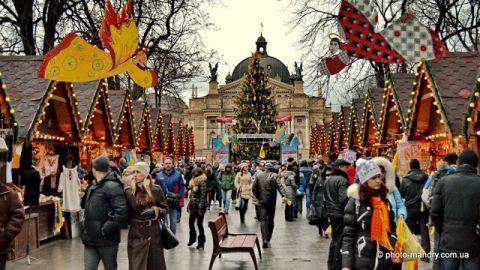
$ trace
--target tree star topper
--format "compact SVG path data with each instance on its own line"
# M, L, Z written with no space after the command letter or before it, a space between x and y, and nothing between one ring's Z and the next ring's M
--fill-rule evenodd
M39 78L69 82L81 82L94 81L124 73L128 73L130 77L135 83L144 88L153 87L157 84L157 76L155 71L150 69L145 69L147 58L146 49L138 45L138 31L135 22L132 17L132 2L129 0L117 15L110 1L106 2L104 15L99 33L100 39L105 50L100 49L90 44L82 38L73 33L68 34L58 45L46 54L40 67L38 74Z

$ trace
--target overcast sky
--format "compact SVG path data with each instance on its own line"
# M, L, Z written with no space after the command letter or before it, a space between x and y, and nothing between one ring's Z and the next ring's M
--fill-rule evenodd
M290 27L286 24L289 14L287 7L289 1L267 0L244 0L240 1L232 0L224 0L224 5L219 5L206 9L211 15L210 21L216 24L219 29L218 31L204 31L202 35L207 46L216 50L220 53L222 63L219 63L218 72L219 76L218 80L220 84L225 84L225 78L229 71L232 72L234 68L239 62L248 57L256 50L255 40L260 36L261 26L263 22L263 35L267 41L267 51L269 55L277 58L287 66L291 73L293 69L294 61L301 61L302 52L296 48L295 44L299 37L298 33L290 32ZM208 78L203 78L194 84L199 88L199 96L205 95L208 90ZM189 90L185 92L185 96L190 97L192 92ZM206 69L208 74L208 66Z

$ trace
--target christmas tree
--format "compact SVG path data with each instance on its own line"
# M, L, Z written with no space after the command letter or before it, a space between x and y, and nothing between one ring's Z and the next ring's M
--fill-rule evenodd
M275 118L277 114L277 109L271 96L271 88L267 88L268 79L263 69L260 65L261 54L257 51L252 57L253 62L249 65L245 80L243 84L243 89L242 93L235 101L236 107L235 112L239 121L237 130L243 133L252 133L256 134L265 133L274 133L275 129Z

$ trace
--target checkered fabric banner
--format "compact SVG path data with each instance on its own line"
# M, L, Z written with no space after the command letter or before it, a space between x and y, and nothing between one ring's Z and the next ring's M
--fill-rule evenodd
M398 52L409 62L415 63L423 59L429 60L431 59L435 59L435 54L432 40L429 29L424 26L415 18L413 14L406 13L404 16L380 32L380 33L389 43L392 48Z
M347 2L349 2L360 12L361 12L370 23L374 28L377 22L377 18L378 14L375 9L373 0L350 0Z

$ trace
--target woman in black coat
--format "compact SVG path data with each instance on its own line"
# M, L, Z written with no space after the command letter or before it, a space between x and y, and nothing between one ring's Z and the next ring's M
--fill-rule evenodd
M345 209L343 238L342 247L342 269L369 270L376 269L387 270L391 270L393 266L391 259L387 258L386 254L393 251L395 240L395 230L394 213L390 206L387 198L388 190L381 179L379 167L373 161L368 161L360 167L357 173L360 179L360 185L354 185L349 188L347 192L350 198Z
M189 226L190 232L188 246L193 245L196 241L197 234L195 228L195 221L197 221L197 225L199 233L198 236L198 244L196 248L199 249L204 247L205 237L203 223L206 207L207 209L207 192L206 177L201 167L193 168L192 174L192 178L189 183L190 190L189 193L189 198L190 200L187 208L190 214L189 219Z

